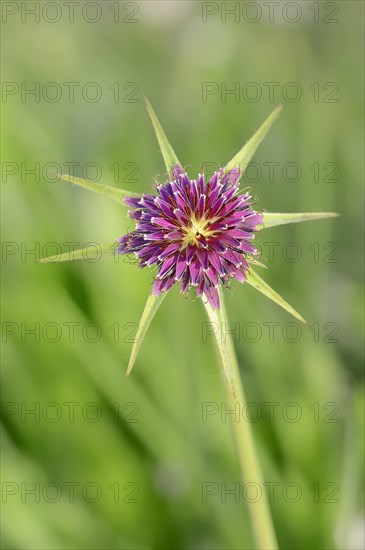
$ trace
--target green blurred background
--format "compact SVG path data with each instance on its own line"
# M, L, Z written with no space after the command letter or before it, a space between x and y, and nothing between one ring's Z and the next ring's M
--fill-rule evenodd
M164 166L142 98L149 97L176 152L193 178L203 163L227 162L279 102L285 109L257 153L242 185L252 187L261 208L271 211L336 210L341 218L273 229L261 234L262 256L268 268L263 277L309 321L304 327L248 286L234 285L226 294L231 329L238 331L236 348L250 407L238 420L251 421L266 481L281 549L363 548L363 445L362 296L363 104L362 1L277 3L154 1L138 2L73 2L73 22L68 21L71 7L64 2L39 2L39 22L27 12L35 2L2 2L3 122L2 174L3 224L3 305L2 546L11 549L174 549L253 548L246 501L255 498L255 489L241 485L228 416L224 415L225 393L213 337L204 333L206 320L200 301L183 299L176 288L167 297L150 327L131 378L123 377L137 324L152 285L153 272L138 269L123 259L39 265L34 258L67 249L69 243L109 242L131 229L131 222L119 205L63 182L50 182L55 164L68 174L66 163L76 162L74 174L135 191L147 191L164 179ZM239 96L222 94L223 88L239 90ZM207 81L214 94L202 97ZM40 86L38 97L23 91ZM274 178L265 163L276 163ZM224 20L224 8L237 10ZM208 403L214 414L203 416ZM276 83L270 98L268 82ZM73 85L74 101L68 98Z

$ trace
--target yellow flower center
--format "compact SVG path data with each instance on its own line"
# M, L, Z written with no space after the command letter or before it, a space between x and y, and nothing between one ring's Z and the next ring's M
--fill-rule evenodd
M208 222L203 216L201 219L197 220L194 218L191 219L191 226L184 229L185 236L182 243L182 248L185 248L189 244L193 244L197 245L202 235L206 239L216 232L209 230L209 225L212 221Z

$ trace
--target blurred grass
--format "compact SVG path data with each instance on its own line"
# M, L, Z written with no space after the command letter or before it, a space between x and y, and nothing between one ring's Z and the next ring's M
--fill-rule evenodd
M80 162L75 175L87 161L103 166L103 183L114 185L111 164L138 163L137 183L128 185L132 191L149 191L154 177L163 182L163 163L142 99L148 95L178 156L193 177L204 162L226 162L274 108L266 97L256 103L220 101L219 94L202 103L201 82L235 83L262 82L299 82L304 96L298 103L283 102L279 93L273 104L284 103L283 113L255 156L254 162L300 163L304 174L298 183L287 182L277 174L271 183L266 171L257 183L245 181L259 198L259 207L274 211L336 210L343 215L338 219L272 229L261 234L261 243L278 242L277 252L263 277L309 321L297 343L287 342L281 333L292 319L249 287L237 285L226 294L231 326L251 323L262 330L262 337L255 343L251 332L236 345L248 398L263 415L253 425L267 482L279 482L272 505L280 548L360 548L357 536L363 503L363 447L361 443L363 419L362 319L363 151L362 133L363 55L358 46L363 23L362 2L337 2L340 8L338 24L313 24L309 17L295 24L259 22L221 23L217 17L205 24L201 23L201 2L140 2L139 24L113 24L110 17L92 25L76 17L75 23L23 23L15 16L3 25L3 82L98 82L104 93L99 103L87 103L77 92L75 102L21 102L16 95L3 104L3 162L34 164ZM52 331L38 342L21 329L14 336L4 334L3 401L3 490L12 486L16 494L3 496L2 517L3 549L110 548L252 548L252 542L243 498L238 504L231 495L221 503L221 493L202 501L202 483L211 482L231 488L240 480L228 423L218 413L202 423L202 404L224 401L222 382L212 337L202 340L204 316L200 303L183 299L175 288L154 319L131 378L124 378L134 330L151 287L153 274L112 258L65 265L40 265L20 252L3 260L3 323L24 323L26 328L57 322L61 328L61 339L51 344ZM2 184L3 240L30 249L51 242L106 242L125 233L131 225L121 207L62 182L52 183L17 174ZM313 102L312 83L337 82L339 103ZM109 86L116 83L137 82L137 103L115 103ZM339 166L338 182L314 182L310 165L334 162ZM301 245L302 260L291 264L281 256L283 245L293 241ZM84 340L81 332L88 323L98 323L103 333L95 344ZM296 503L282 496L287 483L297 484L303 492ZM327 242L338 244L338 263L325 263ZM45 499L41 489L52 482L63 488L59 501L52 502L52 486ZM303 415L297 422L288 422L285 407L294 402ZM326 322L338 325L337 344L322 341L334 327L322 328ZM92 486L86 497L81 490L90 482L103 491L95 503ZM40 483L40 501L22 492ZM269 341L267 323L279 322L273 343ZM39 406L39 417L21 414L22 408ZM67 323L75 323L75 341L69 342ZM319 262L315 262L311 245L319 242ZM137 486L137 502L123 502ZM320 324L319 343L314 342L314 322ZM273 421L266 403L277 403ZM71 500L67 487L75 482L75 497ZM121 168L120 187L125 187L126 170ZM67 403L76 403L72 423ZM49 420L56 410L63 412L59 420ZM91 421L93 411L101 411L101 419ZM321 490L315 503L316 483Z

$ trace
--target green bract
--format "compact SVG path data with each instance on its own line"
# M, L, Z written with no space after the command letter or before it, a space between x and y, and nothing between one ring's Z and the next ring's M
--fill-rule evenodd
M262 141L281 111L281 105L273 111L259 128L240 150L227 164L223 169L223 173L238 166L242 174ZM265 229L280 225L333 217L338 215L332 212L278 213L263 212L263 223L260 229ZM145 334L165 295L158 296L151 295L148 299L140 321L136 341L133 346L127 370L127 376L131 371L136 359ZM125 206L125 197L140 197L136 193L109 186L91 182L75 177L65 175L60 177L64 180L109 198ZM146 106L154 128L168 174L171 177L174 166L181 164L168 140L156 115L146 98ZM250 267L247 277L247 282L267 297L279 305L301 322L305 322L302 316L298 313ZM233 391L233 381L229 361L229 354L226 348L228 344L221 341L217 335L217 340L226 375L232 391ZM85 248L76 251L41 259L40 262L50 262L71 261L84 258ZM98 252L104 254L115 254L119 248L116 241L100 245ZM223 311L212 313L212 309L208 303L204 302L208 315L210 319L224 315ZM251 264L263 267L259 261L247 258Z

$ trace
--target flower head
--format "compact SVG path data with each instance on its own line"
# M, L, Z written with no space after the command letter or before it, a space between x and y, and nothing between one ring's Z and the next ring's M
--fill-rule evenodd
M146 99L147 109L153 125L170 179L163 185L157 186L157 195L140 194L68 175L59 176L64 180L109 198L122 205L130 207L129 216L137 222L136 229L117 240L99 246L97 253L135 254L141 267L156 265L157 273L152 290L143 312L127 369L127 375L131 372L144 336L166 293L176 283L181 283L181 292L188 292L192 286L199 297L204 297L204 305L211 322L218 323L225 319L223 295L219 286L234 278L240 282L245 281L301 321L305 322L302 316L293 308L255 272L249 263L256 263L257 250L252 242L258 229L267 229L275 226L333 217L338 215L332 212L277 213L267 212L259 213L252 208L253 200L247 192L239 195L239 179L269 129L280 113L282 107L278 106L232 159L207 182L202 174L195 180L189 180L168 140L150 104ZM67 261L89 257L88 247L75 251L40 259L41 262ZM229 381L229 349L216 335Z
M139 267L156 265L158 270L153 286L153 294L158 295L169 290L176 283L181 283L181 292L187 292L192 286L199 297L205 296L215 310L220 307L218 288L220 283L228 284L230 277L243 282L249 269L246 257L257 255L257 250L252 243L258 225L262 223L263 219L261 214L252 209L252 199L248 193L240 194L238 184L240 172L237 167L226 172L222 170L214 174L207 182L202 174L195 180L190 180L180 165L175 165L172 174L172 180L162 185L157 186L158 195L143 195L139 198L125 198L126 203L133 209L128 213L137 223L136 230L120 238L118 252L122 254L134 253L139 260Z

